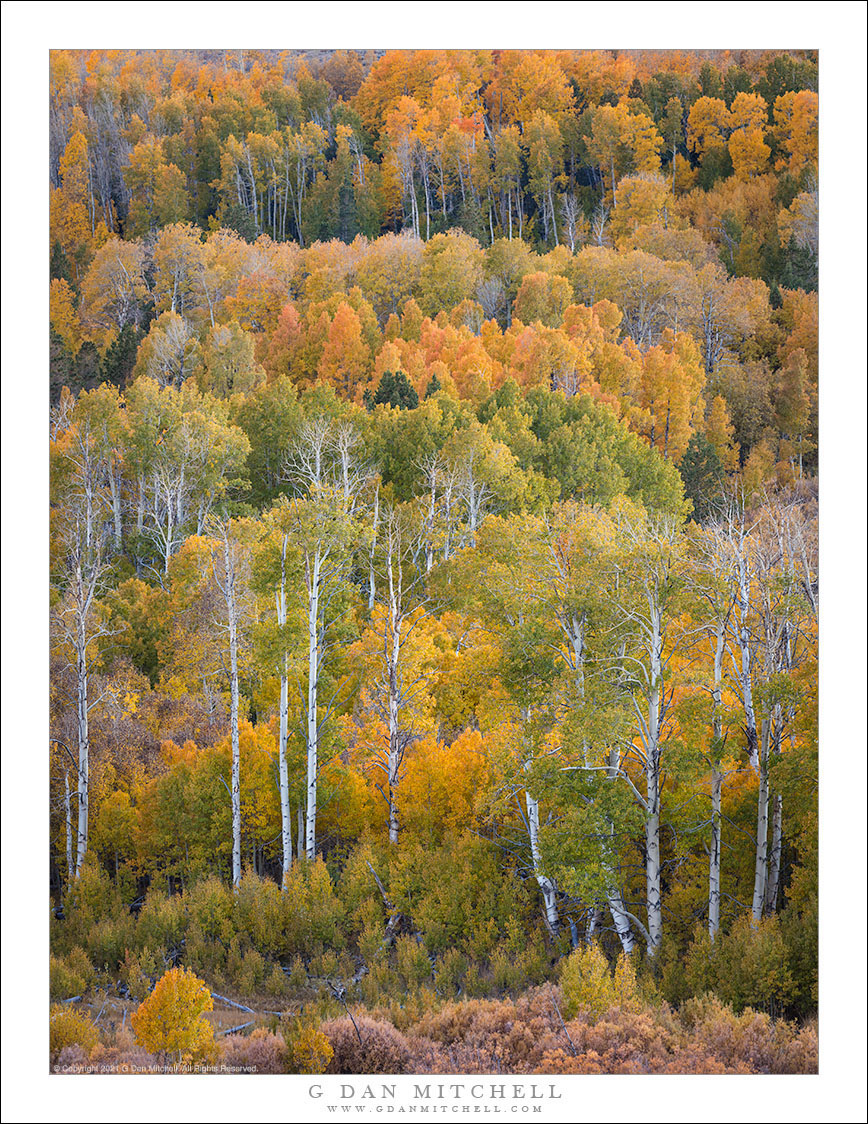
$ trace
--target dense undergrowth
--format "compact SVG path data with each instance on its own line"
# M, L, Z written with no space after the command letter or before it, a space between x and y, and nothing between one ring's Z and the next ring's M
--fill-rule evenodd
M567 937L554 943L530 917L522 883L502 878L488 898L472 885L445 898L431 880L418 897L413 920L393 906L391 927L367 866L370 848L358 848L334 882L324 861L296 864L283 894L275 883L248 873L236 894L216 878L206 879L173 896L151 888L137 914L131 913L116 884L90 863L52 925L51 990L51 1055L56 1072L99 1066L159 1067L168 1059L150 1054L116 1018L95 1027L88 1013L112 996L136 1005L146 1000L171 963L182 963L216 992L252 1008L246 1033L218 1036L207 1058L213 1066L253 1066L256 1072L405 1073L492 1072L527 1073L796 1073L816 1070L817 1040L814 1021L788 1021L811 1005L810 986L798 978L798 951L787 940L786 916L761 922L758 931L739 921L712 946L699 930L684 947L669 939L653 967L638 954L613 958L595 942L570 951Z

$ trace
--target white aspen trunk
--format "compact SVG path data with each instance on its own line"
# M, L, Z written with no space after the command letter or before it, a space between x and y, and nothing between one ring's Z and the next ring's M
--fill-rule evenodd
M430 198L429 178L427 162L423 162L422 172L426 207L426 241L430 239L430 211L431 207Z
M139 537L142 535L144 523L145 501L145 481L143 476L139 482L139 495L137 507L136 530Z
M93 544L93 509L94 503L90 444L83 451L82 458L83 478L86 503L86 535L85 542L87 555L91 556Z
M258 201L255 178L249 146L245 145L245 152L247 159L248 173L252 199L253 214L257 229L257 233L261 232Z
M543 900L544 919L547 927L552 936L557 936L559 922L556 898L556 884L543 873L541 855L539 847L539 806L537 800L526 790L526 802L528 829L534 873L542 894Z
M448 561L451 555L452 546L453 524L453 501L454 481L451 476L447 480L443 495L444 507L444 523L445 527L443 551L443 558Z
M377 538L379 515L379 488L376 489L374 501L373 526L371 547L369 559L369 593L368 606L369 612L373 612L376 596L376 582L374 562Z
M593 908L589 911L585 934L585 943L590 944L593 942L600 919L601 915L601 911L597 908Z
M650 682L648 724L648 743L646 747L646 888L648 931L649 940L648 955L654 957L662 938L662 912L659 819L659 756L660 716L662 689L662 640L660 632L660 615L658 607L652 607L651 618Z
M723 775L720 770L720 758L722 747L722 726L721 715L723 662L726 640L725 621L720 621L717 627L714 661L713 708L713 733L711 779L711 838L709 852L709 936L713 943L719 929L720 917L720 888L722 835L721 804Z
M78 802L77 847L75 873L76 878L80 875L87 849L88 839L89 795L89 738L88 715L88 675L86 654L87 642L85 627L84 611L79 612L77 639L77 718L78 740L78 774L77 778ZM80 570L77 575L77 581L81 582Z
M113 516L113 522L114 544L116 550L120 553L122 549L122 520L120 486L114 466L110 466L109 471L109 476Z
M391 556L388 563L390 606L390 623L385 637L386 657L389 691L389 744L388 777L389 837L391 844L397 845L399 828L397 802L396 800L401 760L401 753L399 719L399 692L398 671L400 654L401 630L399 603L400 592L395 586Z
M756 844L755 878L752 908L752 923L756 926L762 917L765 900L768 860L769 783L768 776L769 752L769 719L763 719L761 726L761 736Z
M782 798L781 794L776 794L772 801L772 830L771 845L768 861L768 873L765 897L765 913L771 917L777 910L782 841Z
M171 493L167 490L167 522L166 535L164 549L164 574L168 575L173 533L173 521L174 511Z
M288 656L285 652L281 671L279 711L279 768L283 864L282 870L284 883L292 863L292 824L289 797L289 789L287 755L288 713ZM288 537L283 537L281 564L281 582L277 597L277 614L279 627L283 628L286 623L286 577L285 572Z
M621 892L616 883L614 865L614 847L604 842L602 849L603 866L609 880L606 898L615 928L625 954L631 954L635 946L635 940ZM608 777L613 780L620 765L617 752L614 747L610 752ZM610 836L614 839L615 829L613 821L608 817Z
M233 839L232 864L233 887L238 888L241 880L241 829L239 707L238 650L238 614L235 563L232 557L228 536L224 541L224 556L226 571L226 588L230 649L230 725L232 756L232 769L231 792Z
M558 928L558 913L556 899L556 884L543 872L541 854L539 844L539 804L529 791L525 789L525 798L527 814L527 826L530 845L533 871L543 897L543 915L546 926L552 937L557 936ZM528 756L524 764L524 769L528 771L532 762ZM523 719L527 722L527 712L523 710Z
M67 875L67 889L73 883L75 872L73 845L73 829L71 796L68 769L64 775L64 802L66 845Z
M318 734L317 705L319 642L318 636L321 558L318 548L314 554L309 577L309 597L308 630L309 637L307 711L307 781L306 841L305 852L308 859L314 860L316 851L317 781L318 757Z
M297 808L297 853L300 859L305 853L305 812L301 803Z
M662 912L660 866L659 811L657 785L655 771L649 767L647 779L647 788L649 805L653 802L654 811L647 814L646 819L646 888L649 943L648 954L651 958L655 955L662 938Z
M755 770L759 768L757 729L752 693L752 657L748 624L748 618L750 607L749 578L741 561L739 567L739 591L738 595L740 623L738 638L741 660L740 676L745 716L745 726L750 764Z
M614 925L624 953L628 955L634 950L635 941L621 894L615 890L607 894L607 900Z
M437 467L433 464L431 468L430 481L429 502L427 520L426 553L426 572L430 573L433 567L434 551L434 528L436 509L436 495Z
M720 923L720 885L721 863L721 807L722 773L713 765L711 777L711 839L709 853L709 935L712 942L716 939Z

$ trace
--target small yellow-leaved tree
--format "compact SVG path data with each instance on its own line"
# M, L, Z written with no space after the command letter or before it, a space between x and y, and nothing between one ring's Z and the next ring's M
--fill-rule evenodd
M189 970L179 967L167 971L155 986L153 991L132 1016L131 1023L137 1038L147 1050L153 1053L163 1052L175 1056L179 1062L206 1060L214 1054L214 1028L204 1013L213 1009L213 999L205 983Z

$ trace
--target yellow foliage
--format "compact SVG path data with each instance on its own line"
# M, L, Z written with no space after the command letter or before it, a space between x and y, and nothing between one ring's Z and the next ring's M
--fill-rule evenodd
M60 337L68 351L74 356L81 345L81 325L75 304L73 291L66 280L54 278L51 282L49 296L49 317L51 326Z
M468 728L450 744L424 739L415 744L407 754L400 796L401 822L411 834L457 834L474 818L477 796L489 781L489 768L481 733Z
M564 1017L571 1018L582 1011L595 1020L617 1003L615 984L607 960L597 944L593 943L574 950L564 962L561 969L561 983L564 999Z
M333 1056L334 1051L329 1040L323 1032L313 1024L305 1022L286 1040L289 1054L288 1065L289 1072L300 1074L321 1074L325 1072Z
M49 1026L49 1051L53 1060L65 1046L80 1045L88 1054L97 1043L99 1039L97 1028L87 1017L66 1006L57 1005L52 1008Z
M213 1010L213 999L205 983L193 973L179 967L168 970L156 985L152 993L131 1016L131 1024L138 1040L152 1053L163 1052L177 1054L179 1061L205 1060L212 1055L214 1048L214 1035L212 1023L205 1016L205 1012Z

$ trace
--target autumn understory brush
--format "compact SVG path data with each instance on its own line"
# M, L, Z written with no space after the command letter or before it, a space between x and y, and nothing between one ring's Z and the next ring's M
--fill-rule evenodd
M799 986L788 965L788 948L777 919L754 928L739 919L712 946L699 928L685 946L673 940L663 945L653 969L640 953L618 956L595 942L571 949L544 936L541 923L514 912L452 945L445 914L423 934L406 922L386 938L383 911L363 890L351 863L335 887L322 861L295 872L291 896L264 879L247 875L236 893L213 877L192 885L183 895L149 892L136 918L121 901L115 885L99 869L86 869L62 919L52 921L50 1059L54 1073L212 1072L217 1073L709 1073L816 1073L818 1046L816 1018L797 1018ZM181 1032L172 1049L147 1048L138 1030L149 1022L139 1013L176 977L212 996L214 1009L203 1008L207 1025Z
M94 1026L92 1017L66 1006L55 1008L51 1024L51 1064L53 1073L213 1072L218 1073L442 1074L459 1073L547 1074L804 1074L818 1072L817 1022L811 1018L800 1026L750 1009L738 1014L711 994L688 1001L677 1011L665 1003L615 1005L595 1016L583 1009L570 1018L563 1018L564 991L548 983L511 998L448 1000L395 1026L387 1010L353 1006L350 1012L323 1019L318 1003L280 1016L260 1016L247 1031L219 1036L208 1054L199 1057L146 1051L128 1027Z

